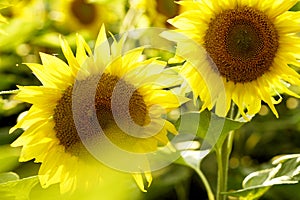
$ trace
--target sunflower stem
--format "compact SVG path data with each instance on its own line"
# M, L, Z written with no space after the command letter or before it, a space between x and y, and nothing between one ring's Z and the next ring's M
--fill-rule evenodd
M222 192L226 192L227 190L228 175L229 161L230 156L232 149L233 142L234 136L234 131L230 131L227 138L220 149L217 152L218 172L218 179L217 196L217 200L224 200L226 199L226 195L222 194Z
M201 179L205 187L208 197L209 200L215 200L215 197L212 191L209 183L206 177L200 169L196 169L195 171L196 171L198 175Z
M229 163L230 155L232 151L233 142L234 138L234 131L230 131L227 137L224 141L224 142L221 146L216 149L216 153L218 168L218 172L217 189L216 196L217 200L226 200L226 195L222 194L222 193L227 191L228 173L229 167ZM230 114L230 119L235 119L241 114L237 113L236 117L234 117L234 103L232 103Z

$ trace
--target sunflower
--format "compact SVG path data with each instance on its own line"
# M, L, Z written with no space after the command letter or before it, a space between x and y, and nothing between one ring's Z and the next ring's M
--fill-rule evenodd
M3 8L3 15L0 14L0 22L1 27L0 28L5 30L3 32L7 33L4 38L0 38L5 41L0 42L3 46L8 46L12 44L9 43L15 43L15 40L12 42L8 36L15 34L18 32L24 31L25 32L21 34L21 38L23 38L27 35L27 31L34 29L35 31L43 26L46 18L46 11L44 3L42 0L34 0L22 1L17 0L13 1L0 1L0 12ZM26 31L25 31L24 26L26 27ZM23 28L19 30L19 27ZM6 23L2 25L1 23ZM15 37L20 37L19 35ZM7 45L6 42L9 44Z
M32 63L27 64L43 85L39 86L20 86L15 99L33 104L27 114L9 131L11 132L21 127L25 131L11 146L23 146L21 154L20 161L34 160L42 165L39 170L39 179L43 188L59 182L62 193L99 184L110 169L96 159L83 143L78 131L84 130L83 134L88 141L94 141L93 129L95 120L100 125L106 138L117 147L125 151L140 154L154 151L159 147L169 146L168 133L176 134L177 132L173 124L163 118L164 114L180 105L180 101L172 91L165 88L171 85L161 84L159 80L167 79L176 81L176 76L169 73L165 74L165 63L154 58L145 60L142 59L143 48L133 49L122 55L122 46L125 36L118 43L115 39L110 46L107 40L104 26L102 26L96 42L94 53L80 35L77 36L77 44L76 55L73 54L66 40L61 39L62 51L67 60L68 64L54 56L42 53L40 55L43 65ZM131 172L141 190L145 191L143 183L144 178L150 186L152 178L148 164L144 163L146 167L138 166L139 171ZM92 105L88 105L83 99L90 94L94 95ZM73 108L77 100L76 95L80 95L79 101L83 100L79 107ZM81 119L83 128L76 126L76 117ZM97 120L89 119L94 108ZM128 125L127 129L121 128L118 123ZM95 90L89 89L95 84ZM108 154L118 159L117 155ZM101 151L105 152L104 146Z
M247 1L237 0L232 1L226 0L214 0L210 1L202 0L200 1L182 1L178 2L185 11L181 14L167 21L177 28L175 32L179 32L203 46L215 64L215 69L212 68L212 73L218 74L222 79L224 84L225 92L215 97L208 96L209 88L198 85L195 78L194 71L187 67L182 68L182 73L188 80L196 97L200 97L204 104L203 109L217 107L223 104L224 109L217 109L217 114L221 116L226 116L231 106L232 102L238 107L241 114L247 119L260 111L262 100L266 103L277 117L279 117L274 105L279 103L282 98L279 93L284 93L299 98L299 95L291 90L290 85L300 85L300 76L294 69L300 66L297 60L300 56L300 41L296 34L300 29L300 12L292 12L288 10L299 1L291 0L287 1L279 0L274 1L264 0L251 0ZM207 79L207 77L197 76L203 79Z
M153 27L166 27L170 26L166 21L168 18L173 17L179 12L177 3L176 5L173 0L155 0L151 1L143 0L131 0L129 1L130 5L130 8L127 13L123 23L123 29L127 29L130 27L135 27L139 28L155 26Z
M0 6L0 11L5 8L12 6L12 5L7 2L2 3L1 1ZM0 24L5 23L7 23L7 19L0 13ZM0 33L3 33L1 30L0 28Z
M97 34L101 24L105 23L108 29L112 31L117 31L119 26L120 19L124 16L125 5L123 0L118 2L108 3L89 2L88 0L67 0L63 1L53 1L49 2L50 11L49 15L50 19L55 21L58 28L65 31L66 27L68 31L79 31L86 32L90 34L92 33L95 35Z

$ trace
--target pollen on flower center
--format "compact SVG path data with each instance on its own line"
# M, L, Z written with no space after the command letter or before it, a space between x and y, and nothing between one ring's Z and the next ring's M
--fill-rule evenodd
M115 95L117 99L115 106L121 105L125 103L124 100L129 97L130 97L128 108L124 110L123 106L118 107L118 112L120 112L120 116L125 116L125 114L128 110L132 120L138 125L143 126L147 124L148 114L147 107L145 103L142 95L135 89L133 85L129 84L123 80L118 78L117 76L107 75L109 74L103 74L98 84L95 100L96 110L97 116L100 124L103 129L108 124L108 120L112 121L113 119L111 104L112 97L114 90L118 87L117 91L118 91Z
M272 64L279 46L279 37L274 25L270 19L262 12L253 8L247 6L226 10L214 17L210 23L204 39L204 44L206 49L214 61L221 75L231 82L240 83L250 82L260 77L269 70Z
M71 4L71 8L70 8L75 17L79 20L79 22L85 25L92 24L96 18L96 9L94 5L92 4L87 3L86 0L74 0Z
M228 34L227 43L227 49L229 54L230 54L234 57L238 57L246 59L248 58L250 59L255 57L263 47L263 43L261 39L255 29L251 23L245 23L244 21L240 21L240 23L236 22L234 26L231 29Z
M74 146L80 144L80 138L77 133L75 125L73 120L72 107L72 91L73 87L69 86L64 92L61 98L57 103L55 110L54 108L54 113L53 117L55 124L54 129L56 133L56 137L60 140L60 144L64 146L66 151L68 152L72 152Z
M141 126L145 125L149 122L148 115L148 111L142 95L135 89L133 85L129 84L125 81L115 76L107 74L103 74L99 81L96 89L94 110L96 110L97 118L100 125L105 134L105 129L109 126L117 127L114 118L111 106L112 96L116 87L121 87L117 90L123 92L117 93L115 98L117 98L117 104L125 104L124 99L129 95L129 112L131 119L135 123ZM77 156L79 150L78 149L82 144L77 132L75 124L74 124L72 108L72 97L73 87L71 86L65 90L61 98L58 102L53 115L55 126L56 136L60 142L60 144L64 146L66 151ZM77 84L87 85L92 84L99 77L95 76L91 76L86 80L81 81ZM82 114L85 115L92 111L93 106L87 105L82 105ZM128 111L121 109L117 111L120 112L120 116ZM85 125L89 126L93 123L86 121ZM86 127L86 130L91 130L91 127ZM114 131L121 131L119 128ZM86 120L84 116L82 118Z

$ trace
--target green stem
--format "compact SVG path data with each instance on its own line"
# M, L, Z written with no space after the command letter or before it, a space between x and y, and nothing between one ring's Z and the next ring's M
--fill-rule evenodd
M203 173L200 169L197 169L195 170L201 179L204 185L207 192L208 198L210 200L215 200L215 197L212 191L209 183L207 179Z
M218 165L218 169L217 196L217 200L224 200L226 199L226 195L223 195L222 192L226 192L227 190L228 174L229 160L232 149L233 142L234 136L234 131L231 131L223 144L221 148L216 151L217 161Z
M217 180L217 189L216 196L217 200L221 200L222 198L221 192L223 191L224 187L224 177L223 172L224 174L223 165L222 155L221 151L223 150L217 149L216 151L216 155L218 167Z
M222 192L226 192L227 190L228 174L229 164L229 160L232 149L234 137L234 131L230 131L227 137L224 141L224 142L220 147L216 149L216 155L218 167L218 172L217 189L216 196L217 200L226 200L226 195L222 194ZM231 107L230 118L234 120L234 105L233 103ZM240 115L239 114L238 112L236 118Z

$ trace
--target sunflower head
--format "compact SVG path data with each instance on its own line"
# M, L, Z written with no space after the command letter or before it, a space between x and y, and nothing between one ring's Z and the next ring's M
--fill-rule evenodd
M107 41L104 25L99 35L93 52L81 36L77 36L77 47L75 56L65 39L61 39L61 45L68 64L54 56L40 53L42 64L27 64L41 82L43 86L20 86L16 99L33 104L28 113L10 131L21 128L26 131L11 145L16 146L23 146L20 161L27 161L33 159L41 164L39 175L42 186L46 187L59 182L62 192L66 192L105 182L101 171L114 171L109 167L132 173L139 187L144 191L143 176L150 185L152 179L147 158L144 154L156 151L159 146L169 145L168 133L176 134L177 132L173 124L163 117L167 112L180 106L182 102L169 88L173 85L166 85L159 82L163 77L169 79L177 79L176 75L165 73L165 63L156 59L143 59L143 48L138 48L122 53L125 36L118 41L114 38L111 44ZM128 162L126 155L136 155L140 155L136 161L131 161L131 165L138 164L129 170L115 164L119 160ZM115 151L126 152L125 157L115 153Z
M66 27L68 31L79 31L84 34L88 34L93 36L93 37L97 35L99 29L101 24L104 23L108 26L111 31L116 31L119 24L121 18L124 14L124 3L120 1L121 2L108 3L90 2L86 0L68 0L64 1L54 1L49 2L51 8L51 12L49 14L50 18L56 22L57 27L61 30L65 31Z
M209 23L207 31L204 38L204 46L218 67L220 74L228 80L237 83L241 83L250 82L262 76L266 72L268 71L272 64L277 52L279 44L279 37L274 25L262 11L249 7L245 6L232 9L226 10L219 14Z
M225 89L225 93L216 98L208 98L203 95L199 95L202 100L210 105L217 105L218 102L225 101L225 107L224 112L218 114L224 116L228 113L232 101L238 106L241 113L246 119L251 115L255 114L260 111L261 101L266 102L277 117L278 115L274 104L281 102L274 99L274 94L285 93L298 97L300 97L290 89L287 84L300 84L299 78L299 74L292 69L288 64L292 64L298 66L297 58L299 58L299 48L300 41L296 34L299 30L299 12L289 12L288 9L298 2L296 1L263 1L259 0L243 1L214 0L210 2L204 1L182 1L178 3L184 8L184 12L178 16L168 21L177 28L177 31L185 35L194 40L203 46L217 67L213 70L223 79ZM191 82L191 74L188 74L189 69L183 69L183 72ZM193 88L194 91L198 89Z
M168 27L169 25L166 21L168 18L173 17L179 12L178 7L179 6L173 2L175 1L169 0L155 0L151 1L141 0L131 0L130 3L130 9L127 15L129 19L125 18L125 24L133 25L140 28L143 27Z

